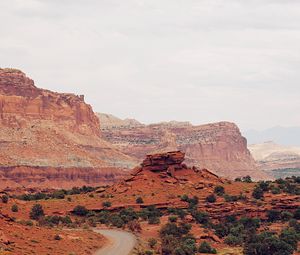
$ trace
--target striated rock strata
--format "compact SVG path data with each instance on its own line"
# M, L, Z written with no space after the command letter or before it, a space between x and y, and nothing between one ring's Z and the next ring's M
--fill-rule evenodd
M271 142L267 142L260 144L253 144L248 147L257 162L258 167L262 170L275 177L276 178L284 178L290 176L300 176L300 147L290 146L286 146L280 145L270 141Z
M145 154L157 153L174 150L184 151L186 154L186 160L187 164L198 166L200 168L205 168L210 169L221 176L232 178L249 175L255 179L269 179L269 176L258 168L247 147L247 141L241 134L239 129L234 123L222 122L197 126L194 126L187 122L169 122L156 124L139 126L118 125L108 127L101 129L103 138L117 147L125 154L142 161Z
M116 149L100 137L99 120L90 106L84 102L84 97L71 94L53 92L37 88L32 80L19 70L11 69L0 69L0 187L13 186L46 186L58 188L74 185L97 185L118 180L125 175L123 170L135 166L136 162Z

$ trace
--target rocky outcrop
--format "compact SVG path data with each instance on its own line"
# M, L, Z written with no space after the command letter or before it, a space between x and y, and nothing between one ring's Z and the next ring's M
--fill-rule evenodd
M0 69L0 173L1 177L0 187L12 186L31 186L68 187L70 183L77 184L99 185L99 183L111 183L113 178L117 180L124 175L124 169L129 169L135 166L136 162L116 149L100 137L99 120L90 106L84 102L84 97L71 94L53 92L37 88L32 80L19 70L11 69Z
M125 154L142 161L144 155L148 154L179 150L185 152L187 164L198 166L200 168L205 168L210 169L220 176L231 178L239 177L249 175L255 179L266 179L270 177L258 168L247 147L247 141L241 134L239 129L234 123L222 122L198 126L194 126L186 122L172 122L168 123L163 123L126 128L124 127L120 128L116 127L112 128L101 129L103 138L107 141L113 144Z
M205 169L199 169L196 167L189 167L183 163L185 157L184 153L177 151L164 153L148 155L141 165L133 170L131 176L109 188L107 192L111 194L123 194L129 198L136 195L141 194L144 198L148 197L150 203L154 202L158 206L166 206L166 202L171 202L172 198L178 199L177 195L181 195L187 193L194 192L200 195L202 192L206 197L208 191L212 191L213 187L217 185L223 184L225 180Z
M91 106L84 102L84 96L77 96L73 94L57 93L35 87L34 82L21 71L12 69L0 69L0 118L1 124L8 127L23 128L32 125L31 121L36 120L40 121L47 120L55 122L55 125L61 125L61 127L84 134L88 134L99 135L99 121L97 117L93 112Z
M248 147L256 161L259 168L260 169L277 178L284 178L290 176L300 176L300 148L293 146L285 146L277 144L273 142L269 141L261 144L253 144Z

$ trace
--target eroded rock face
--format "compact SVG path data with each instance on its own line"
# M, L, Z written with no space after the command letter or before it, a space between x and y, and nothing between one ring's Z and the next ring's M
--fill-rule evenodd
M10 127L22 128L31 125L31 120L44 120L55 121L55 124L83 134L88 134L99 135L99 120L93 112L91 106L85 103L83 96L77 96L73 94L65 94L57 93L35 87L34 82L22 72L18 70L8 69L0 69L0 120L2 125Z
M19 70L9 69L0 69L0 176L0 187L13 186L46 186L59 188L68 187L71 182L75 185L98 185L106 182L111 183L113 179L122 178L124 169L129 169L136 165L136 162L113 147L107 142L101 139L100 134L99 122L90 105L84 103L84 97L71 94L57 93L37 88L32 80ZM112 179L110 173L115 177Z
M116 127L102 129L102 137L120 149L125 154L140 160L147 154L179 150L185 152L187 164L209 169L221 176L232 178L249 175L255 179L266 179L270 177L257 167L255 162L247 148L247 141L241 134L239 129L234 123L222 122L198 126L194 126L188 123L171 122L166 123L129 127Z

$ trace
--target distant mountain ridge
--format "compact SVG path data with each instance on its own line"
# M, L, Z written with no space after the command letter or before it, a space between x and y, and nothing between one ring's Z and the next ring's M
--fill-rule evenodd
M248 147L257 163L259 168L264 171L276 177L285 177L293 175L300 176L300 147L292 146L287 146L279 145L273 142L265 142L265 143L250 145Z
M258 144L263 143L267 141L273 141L278 144L292 146L300 146L300 127L282 127L278 126L261 131L255 130L250 130L243 132L244 136L248 139L248 144Z

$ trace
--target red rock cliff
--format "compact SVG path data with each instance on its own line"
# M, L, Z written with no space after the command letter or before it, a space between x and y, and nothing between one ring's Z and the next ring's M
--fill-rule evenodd
M57 125L61 124L63 126L75 131L85 134L99 135L99 120L93 112L91 106L86 104L83 96L77 96L73 94L66 94L56 93L35 87L34 82L21 71L12 69L0 69L0 110L1 124L10 127L23 127L27 125L31 125L31 120L46 120L55 121Z
M186 160L187 164L209 169L219 175L225 177L232 178L249 175L256 179L263 179L270 178L265 173L257 168L255 162L247 148L247 141L241 134L240 130L234 123L222 122L198 126L194 126L188 123L172 122L168 123L164 123L140 126L133 126L133 127L121 125L109 128L107 127L102 129L102 137L119 148L124 153L132 157L142 160L145 154L158 153L175 150L185 151L186 155Z
M83 97L71 94L57 93L37 88L32 80L19 70L11 69L0 69L0 187L25 185L26 186L38 186L59 188L85 184L92 185L97 185L105 183L110 183L124 176L123 170L135 166L135 161L122 153L105 141L100 138L100 129L99 122L90 105L86 104Z

